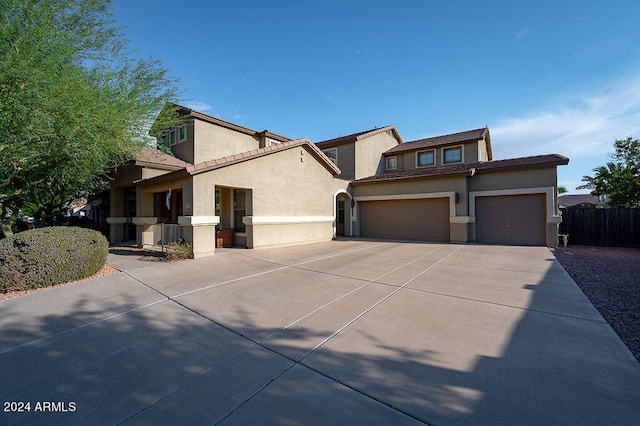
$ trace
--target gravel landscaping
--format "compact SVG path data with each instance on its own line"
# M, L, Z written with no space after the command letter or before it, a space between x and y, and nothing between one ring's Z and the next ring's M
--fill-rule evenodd
M579 246L570 246L566 248L558 248L554 250L555 257L569 274L600 313L627 346L640 363L640 249L636 248Z

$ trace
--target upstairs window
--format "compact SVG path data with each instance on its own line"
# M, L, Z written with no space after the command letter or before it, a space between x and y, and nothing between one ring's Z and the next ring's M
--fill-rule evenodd
M462 162L462 148L460 145L459 147L447 148L443 148L443 163L445 164L458 163Z
M187 140L187 132L186 127L187 126L183 125L179 127L178 128L178 143L183 142Z
M417 167L424 167L431 166L435 165L435 152L432 150L427 151L417 152L417 158L416 163Z
M397 158L394 156L390 157L386 157L386 170L395 170L397 167Z
M333 148L323 151L323 152L333 163L337 165L337 154L338 156L337 148Z
M173 146L176 145L177 141L177 134L175 129L168 132L168 144L169 146Z

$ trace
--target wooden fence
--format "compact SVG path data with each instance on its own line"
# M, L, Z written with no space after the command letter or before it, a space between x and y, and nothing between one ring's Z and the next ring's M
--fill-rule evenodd
M561 208L563 219L558 233L569 235L568 239L569 245L581 245L623 247L640 247L640 208L604 208L582 207Z

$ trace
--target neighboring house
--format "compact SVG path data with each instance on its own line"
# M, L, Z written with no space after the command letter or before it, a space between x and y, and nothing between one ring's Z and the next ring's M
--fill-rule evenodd
M265 130L259 132L183 107L180 111L186 119L184 125L166 132L165 141L177 158L152 150L145 150L133 161L115 171L111 194L111 240L116 241L136 238L139 245L154 245L181 238L193 243L195 257L210 255L215 251L217 230L235 229L235 245L249 248L281 246L331 240L337 235L427 241L541 245L556 246L559 217L557 206L557 165L568 164L568 159L556 154L496 161L492 160L491 142L488 128L404 143L395 126L378 128L313 144L307 139L292 140Z
M587 194L563 194L558 196L558 200L559 208L566 208L581 204L592 204L599 207L608 207L608 196L606 195L595 196Z

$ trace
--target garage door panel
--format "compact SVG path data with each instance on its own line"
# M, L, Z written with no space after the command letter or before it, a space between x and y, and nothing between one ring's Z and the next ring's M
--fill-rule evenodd
M368 201L359 203L360 215L360 232L362 237L376 238L447 242L449 241L449 198L398 200Z
M546 235L545 231L546 221L546 199L544 194L480 197L476 197L476 240L481 243L523 245L545 245Z

